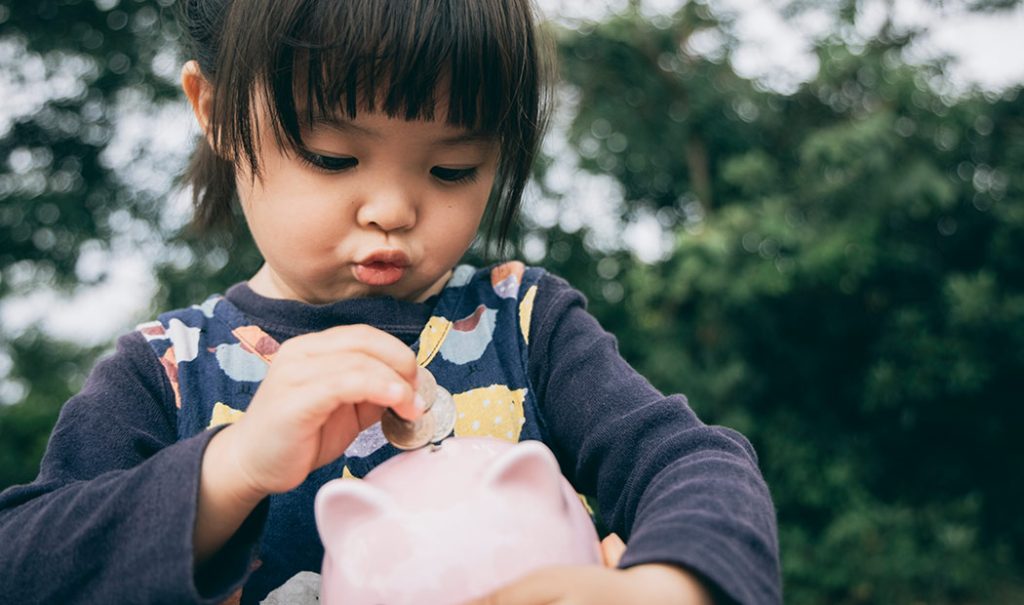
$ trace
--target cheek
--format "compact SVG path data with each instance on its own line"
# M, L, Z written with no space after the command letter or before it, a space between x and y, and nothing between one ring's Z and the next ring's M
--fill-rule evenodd
M258 234L261 246L295 257L308 257L305 261L312 261L314 256L320 255L333 249L337 244L339 237L337 226L329 220L325 220L307 209L297 208L293 211L281 212L270 212L262 214Z
M259 178L253 179L246 167L238 171L236 177L236 185L243 208L247 215L259 220L265 219L291 221L302 219L302 214L297 212L306 200L314 201L317 193L322 194L322 189L317 188L318 183L310 184L305 176L293 167L281 153L268 153L260 156L259 160L261 169Z
M432 255L435 262L447 269L455 265L466 253L480 227L480 217L482 210L474 209L468 212L458 208L458 202L452 204L453 209L440 218L433 226L434 240Z
M438 234L435 240L435 245L438 250L443 253L447 260L457 259L462 256L479 230L482 217L486 204L486 197L482 200L475 196L469 198L461 197L451 198L444 200L441 212L437 213L432 222L432 231Z
M267 257L282 256L294 257L319 252L336 244L339 221L334 217L325 217L324 206L326 202L315 197L312 192L283 191L271 186L261 186L258 181L254 186L244 183L245 193L243 198L243 188L239 188L244 213L251 232L259 248Z

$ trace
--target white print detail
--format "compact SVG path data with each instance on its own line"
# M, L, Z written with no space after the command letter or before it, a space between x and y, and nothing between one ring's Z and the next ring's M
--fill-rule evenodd
M486 349L492 340L496 322L497 310L485 307L475 327L468 331L464 331L457 329L450 329L439 351L442 358L452 363L462 365L480 359Z
M345 451L345 456L361 458L369 455L387 443L387 439L383 434L380 423L378 422L361 431Z
M174 350L175 360L178 364L196 359L198 352L198 347L200 336L200 328L189 327L177 318L172 318L168 323L167 333L172 343Z
M199 309L207 318L213 318L214 314L214 308L221 299L223 297L217 296L212 296L199 305L193 305L193 308Z
M259 356L243 348L241 344L221 344L216 347L216 357L220 367L228 377L236 381L259 382L265 377L268 367L267 362Z
M460 287L468 284L476 270L472 265L460 265L454 269L453 274L446 287Z
M515 298L517 297L520 284L519 280L519 276L515 274L511 274L493 287L494 290L497 295L503 298Z
M296 574L281 586L269 593L259 605L313 605L319 603L321 576L315 572L303 571Z

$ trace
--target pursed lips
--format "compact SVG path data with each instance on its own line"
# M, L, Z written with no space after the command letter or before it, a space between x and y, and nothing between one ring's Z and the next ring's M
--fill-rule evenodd
M403 276L410 263L409 257L402 250L376 250L354 265L353 273L357 280L367 285L374 286L387 286L398 282Z

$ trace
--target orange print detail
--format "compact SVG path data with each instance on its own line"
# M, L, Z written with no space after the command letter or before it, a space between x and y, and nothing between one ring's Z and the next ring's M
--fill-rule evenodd
M258 356L268 363L272 361L273 357L280 347L279 343L257 326L253 325L239 327L233 330L234 336L239 339L243 349Z
M518 283L522 283L522 278L525 271L525 264L519 261L511 261L495 267L491 271L491 281L492 287L496 286L510 276L514 275Z
M160 359L162 365L168 378L175 396L175 402L176 408L181 409L181 399L178 376L178 370L173 347L169 347Z
M164 336L166 332L163 326L159 324L154 325L149 325L140 327L140 331L145 335L151 337L157 337Z

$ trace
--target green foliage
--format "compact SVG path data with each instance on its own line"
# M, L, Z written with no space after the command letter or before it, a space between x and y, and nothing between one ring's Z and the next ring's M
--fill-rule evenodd
M878 39L855 53L836 40L821 43L819 76L788 97L758 91L751 82L715 75L728 65L669 43L710 25L697 6L658 28L629 14L562 37L563 76L579 90L579 111L570 131L588 169L621 168L628 207L668 205L682 211L697 195L704 212L680 215L672 257L650 267L620 256L626 295L621 305L594 304L601 321L619 336L622 352L662 390L684 392L704 418L736 427L752 438L776 500L789 603L1012 602L1020 597L1024 534L1019 513L1024 495L1016 470L1024 455L1017 429L1021 425L1020 394L1024 392L1023 239L1024 191L1024 96L1018 88L997 96L974 93L948 98L929 84L942 77L941 64L910 68L898 59L907 39ZM680 158L680 148L694 142L705 151L706 163L678 161L656 199L635 182L653 184L657 176L644 169L657 158ZM708 98L678 126L672 122L673 104L700 96ZM591 144L589 137L607 131L606 124L629 143L625 149ZM699 170L707 170L708 193L696 192ZM596 55L595 48L617 48L616 54ZM674 57L643 52L653 46ZM652 137L651 118L664 130ZM572 260L558 267L572 273ZM736 98L753 105L738 109Z
M0 201L0 297L7 293L12 264L30 262L47 272L49 278L62 285L75 283L75 266L81 246L87 242L107 243L113 234L111 217L121 210L155 225L159 215L156 201L127 190L102 156L113 134L119 101L145 107L177 96L175 83L154 74L153 63L165 58L177 63L173 53L177 34L167 2L110 2L9 0L0 3L0 40L5 63L1 68L16 83L37 85L18 93L45 95L41 108L27 115L16 115L7 129L0 127Z

